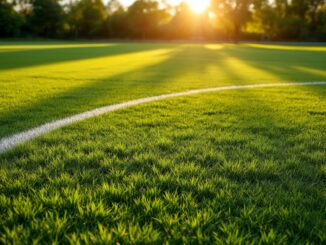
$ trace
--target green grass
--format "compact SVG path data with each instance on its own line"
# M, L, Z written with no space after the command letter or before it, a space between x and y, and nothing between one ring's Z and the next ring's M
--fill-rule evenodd
M0 155L0 243L8 244L55 243L99 243L132 243L281 244L326 244L326 86L271 88L230 91L182 97L129 108L78 123L39 138ZM77 44L3 44L0 49L0 137L52 120L99 106L145 96L183 90L227 85L293 81L320 81L326 78L326 48L301 46L162 44Z
M101 106L141 97L184 90L237 84L245 84L296 81L315 81L326 80L326 47L318 47L269 45L193 44L132 44L82 43L78 44L68 43L0 43L0 138L41 124L52 120Z

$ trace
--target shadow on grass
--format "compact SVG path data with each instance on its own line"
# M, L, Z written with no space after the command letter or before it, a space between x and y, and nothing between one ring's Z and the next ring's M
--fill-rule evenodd
M78 44L66 47L65 46L52 48L42 48L23 50L14 50L6 52L0 52L0 70L7 70L31 67L50 64L53 64L70 61L85 60L93 58L98 58L102 57L119 55L152 50L158 49L162 48L162 45L156 44L146 44L135 43L131 44L103 44L99 46L94 45L94 46L79 47Z
M314 69L321 72L326 69L326 57L322 56L318 52L300 51L268 50L243 46L226 45L216 50L209 49L206 45L177 45L161 63L150 65L113 76L93 81L82 87L74 88L28 105L17 108L9 112L2 114L0 121L0 137L9 135L41 124L52 120L98 107L123 101L154 95L200 88L242 84L274 82L309 81L318 81L326 78L326 74L309 72L303 69L299 70L294 67L300 66L309 69ZM22 57L16 65L10 62L6 65L0 65L6 69L61 62L67 60L89 59L90 58L136 52L158 48L162 48L162 44L118 44L108 47L86 48L70 48L26 51L14 53L13 57ZM28 56L34 56L31 64ZM319 89L311 88L317 92ZM210 71L213 74L207 75ZM259 78L254 77L259 74ZM264 80L264 76L269 78Z
M320 243L321 239L315 235L322 233L323 221L321 216L324 200L321 186L325 184L319 161L310 161L304 156L306 152L299 152L293 149L293 138L305 129L299 122L289 126L290 119L273 107L273 98L266 102L263 96L276 95L278 91L264 94L245 89L234 96L235 104L230 104L236 123L228 129L231 134L238 130L247 137L245 141L232 136L232 141L222 141L216 138L209 147L220 147L215 151L223 151L229 163L215 164L207 164L207 158L199 159L197 153L192 152L191 161L195 165L191 174L176 171L180 162L172 162L168 165L156 166L159 157L172 158L179 153L172 151L171 155L163 152L158 158L144 157L137 160L132 150L124 154L124 149L107 149L106 156L96 152L92 156L92 148L86 148L84 154L76 152L72 141L71 149L59 148L57 157L50 167L45 155L38 163L33 157L30 161L19 161L30 154L23 150L20 156L16 152L2 156L6 163L1 170L10 172L7 176L34 174L26 184L6 186L6 195L15 198L23 194L37 203L33 195L46 185L57 192L60 180L63 186L72 190L82 182L82 190L89 188L97 195L97 199L93 199L94 203L103 203L108 209L115 205L125 205L131 217L142 223L153 222L155 228L160 227L156 219L160 214L160 209L145 213L145 208L137 207L134 202L138 198L161 198L167 193L174 193L176 197L189 196L194 205L187 209L182 209L178 198L174 209L163 212L171 214L200 212L211 207L216 215L206 222L215 232L222 233L220 224L239 224L239 233L250 234L254 237L259 237L264 230L273 230L277 233L289 235L289 243L307 239ZM272 65L259 55L248 57L252 61L247 62L246 57L234 54L226 48L218 51L212 51L200 46L194 47L185 46L172 52L168 59L159 64L149 66L92 83L84 87L67 91L63 93L18 110L15 114L22 115L22 120L27 120L29 115L46 120L52 118L56 110L59 115L74 112L64 109L69 105L75 106L75 110L80 110L79 103L86 103L91 107L108 96L115 98L106 101L112 103L126 98L163 93L175 81L179 86L172 88L182 90L196 86L190 81L186 86L178 83L177 77L195 74L204 75L209 67L220 70L229 79L228 84L250 83L250 75L259 71L260 76L269 76L271 80L292 81L303 76L311 76L305 71L287 70L298 64L294 59L286 68L287 62ZM70 212L75 215L69 216L70 232L91 229L95 225L89 224L89 217L76 221L77 208L72 207ZM110 186L120 187L121 192L104 192L100 189L103 184ZM101 160L112 157L115 162L112 166L101 165ZM53 211L68 209L54 204L48 204ZM220 116L208 111L205 116L215 116L218 121ZM232 65L232 61L237 61L244 70ZM252 208L253 212L245 215L246 207ZM312 153L311 145L306 145L305 150ZM275 104L279 106L287 102L278 100ZM65 155L70 149L76 156ZM161 230L164 235L167 228L163 226ZM118 91L123 91L123 95L117 96ZM112 226L116 223L111 221L107 225ZM10 119L14 125L15 115ZM146 142L152 139L143 136ZM5 226L10 226L10 221L6 221ZM45 171L34 171L43 167ZM151 188L156 192L145 192ZM52 142L57 143L60 135ZM103 143L110 139L103 137ZM201 142L207 142L206 135ZM199 149L205 152L206 146ZM118 80L121 84L111 83ZM132 186L128 193L124 191ZM138 180L131 181L131 176ZM54 111L43 111L50 108ZM322 75L315 79L323 79ZM37 151L42 151L38 146Z
M228 56L240 61L255 70L262 71L267 75L271 75L281 82L303 82L326 81L326 55L322 51L294 49L296 50L277 49L277 46L272 49L261 47L260 46L256 47L249 47L245 46L237 49L234 47L230 47L228 53L227 51ZM300 89L308 89L319 95L320 90L315 86L307 86ZM234 73L239 71L230 66L228 73L232 74L231 69ZM242 78L247 74L239 74L238 77ZM295 46L289 46L294 48ZM303 45L298 47L304 47Z

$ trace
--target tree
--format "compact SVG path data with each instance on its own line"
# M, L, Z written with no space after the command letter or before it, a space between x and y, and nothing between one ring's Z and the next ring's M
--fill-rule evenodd
M125 10L121 4L118 0L111 0L108 2L107 9L108 17L107 17L105 25L106 36L116 38L123 38L128 37L127 16L127 14Z
M119 0L109 0L106 7L102 0L0 0L0 37L32 37L36 36L50 38L58 37L97 38L105 37L116 38L140 38L144 39L165 38L176 39L199 38L221 38L219 40L232 39L236 42L242 38L261 38L275 40L305 40L314 41L326 39L326 13L326 0L211 0L211 10L216 13L209 16L209 10L201 14L195 14L183 0L178 6L167 5L167 0L133 0L130 7L122 6Z
M20 31L20 27L22 23L22 19L19 15L14 9L14 8L13 4L8 2L5 0L0 0L0 37L14 37L19 35Z
M232 39L236 42L238 42L242 28L248 21L250 17L250 7L253 6L253 0L213 0L213 6L216 12L216 14L220 16L220 20L224 23L225 27L231 35Z
M121 3L117 0L110 0L107 5L107 11L109 15L111 15L124 9L123 8L123 7Z
M177 6L176 6L174 11L175 13L169 24L167 25L168 33L169 38L176 39L174 38L181 39L185 39L192 38L196 36L199 36L198 31L200 23L200 19L198 15L194 14L194 12L190 10L189 6L186 3L182 2L182 3Z
M326 41L326 3L324 3L318 10L316 14L316 32L318 39L318 40L325 41Z
M160 9L159 2L152 0L136 0L128 9L127 15L128 21L129 30L132 35L137 38L142 38L142 39L155 37L157 34L158 27L170 16L165 9Z
M55 37L62 33L64 21L64 13L62 7L57 0L31 0L32 10L31 14L29 18L29 23L32 29L36 35L43 37Z
M71 30L74 34L75 37L83 37L92 38L102 36L103 27L106 16L106 12L105 7L102 0L82 0L71 5L68 15L69 15L69 22Z

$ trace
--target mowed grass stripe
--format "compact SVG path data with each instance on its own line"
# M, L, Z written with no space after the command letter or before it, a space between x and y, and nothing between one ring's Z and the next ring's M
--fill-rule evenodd
M86 112L62 119L49 123L43 125L9 137L4 138L0 140L0 154L14 147L19 144L23 143L55 130L71 124L110 112L129 107L160 100L177 97L196 94L229 90L249 89L256 88L278 87L287 86L307 86L326 85L326 82L304 82L302 83L289 83L267 84L246 85L232 86L228 86L224 87L195 90L188 91L157 96L144 98L139 99L122 103L95 109L91 111Z

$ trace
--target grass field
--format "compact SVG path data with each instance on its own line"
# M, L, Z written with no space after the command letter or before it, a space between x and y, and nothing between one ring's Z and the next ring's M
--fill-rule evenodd
M129 108L74 124L19 146L0 155L0 242L5 244L64 243L155 243L280 244L326 244L326 86L303 86L253 89L220 92L176 98ZM1 43L0 44L0 138L53 120L106 105L143 97L193 89L234 85L287 82L326 81L326 47L311 46L243 44L162 44L136 43L132 44L84 43Z

